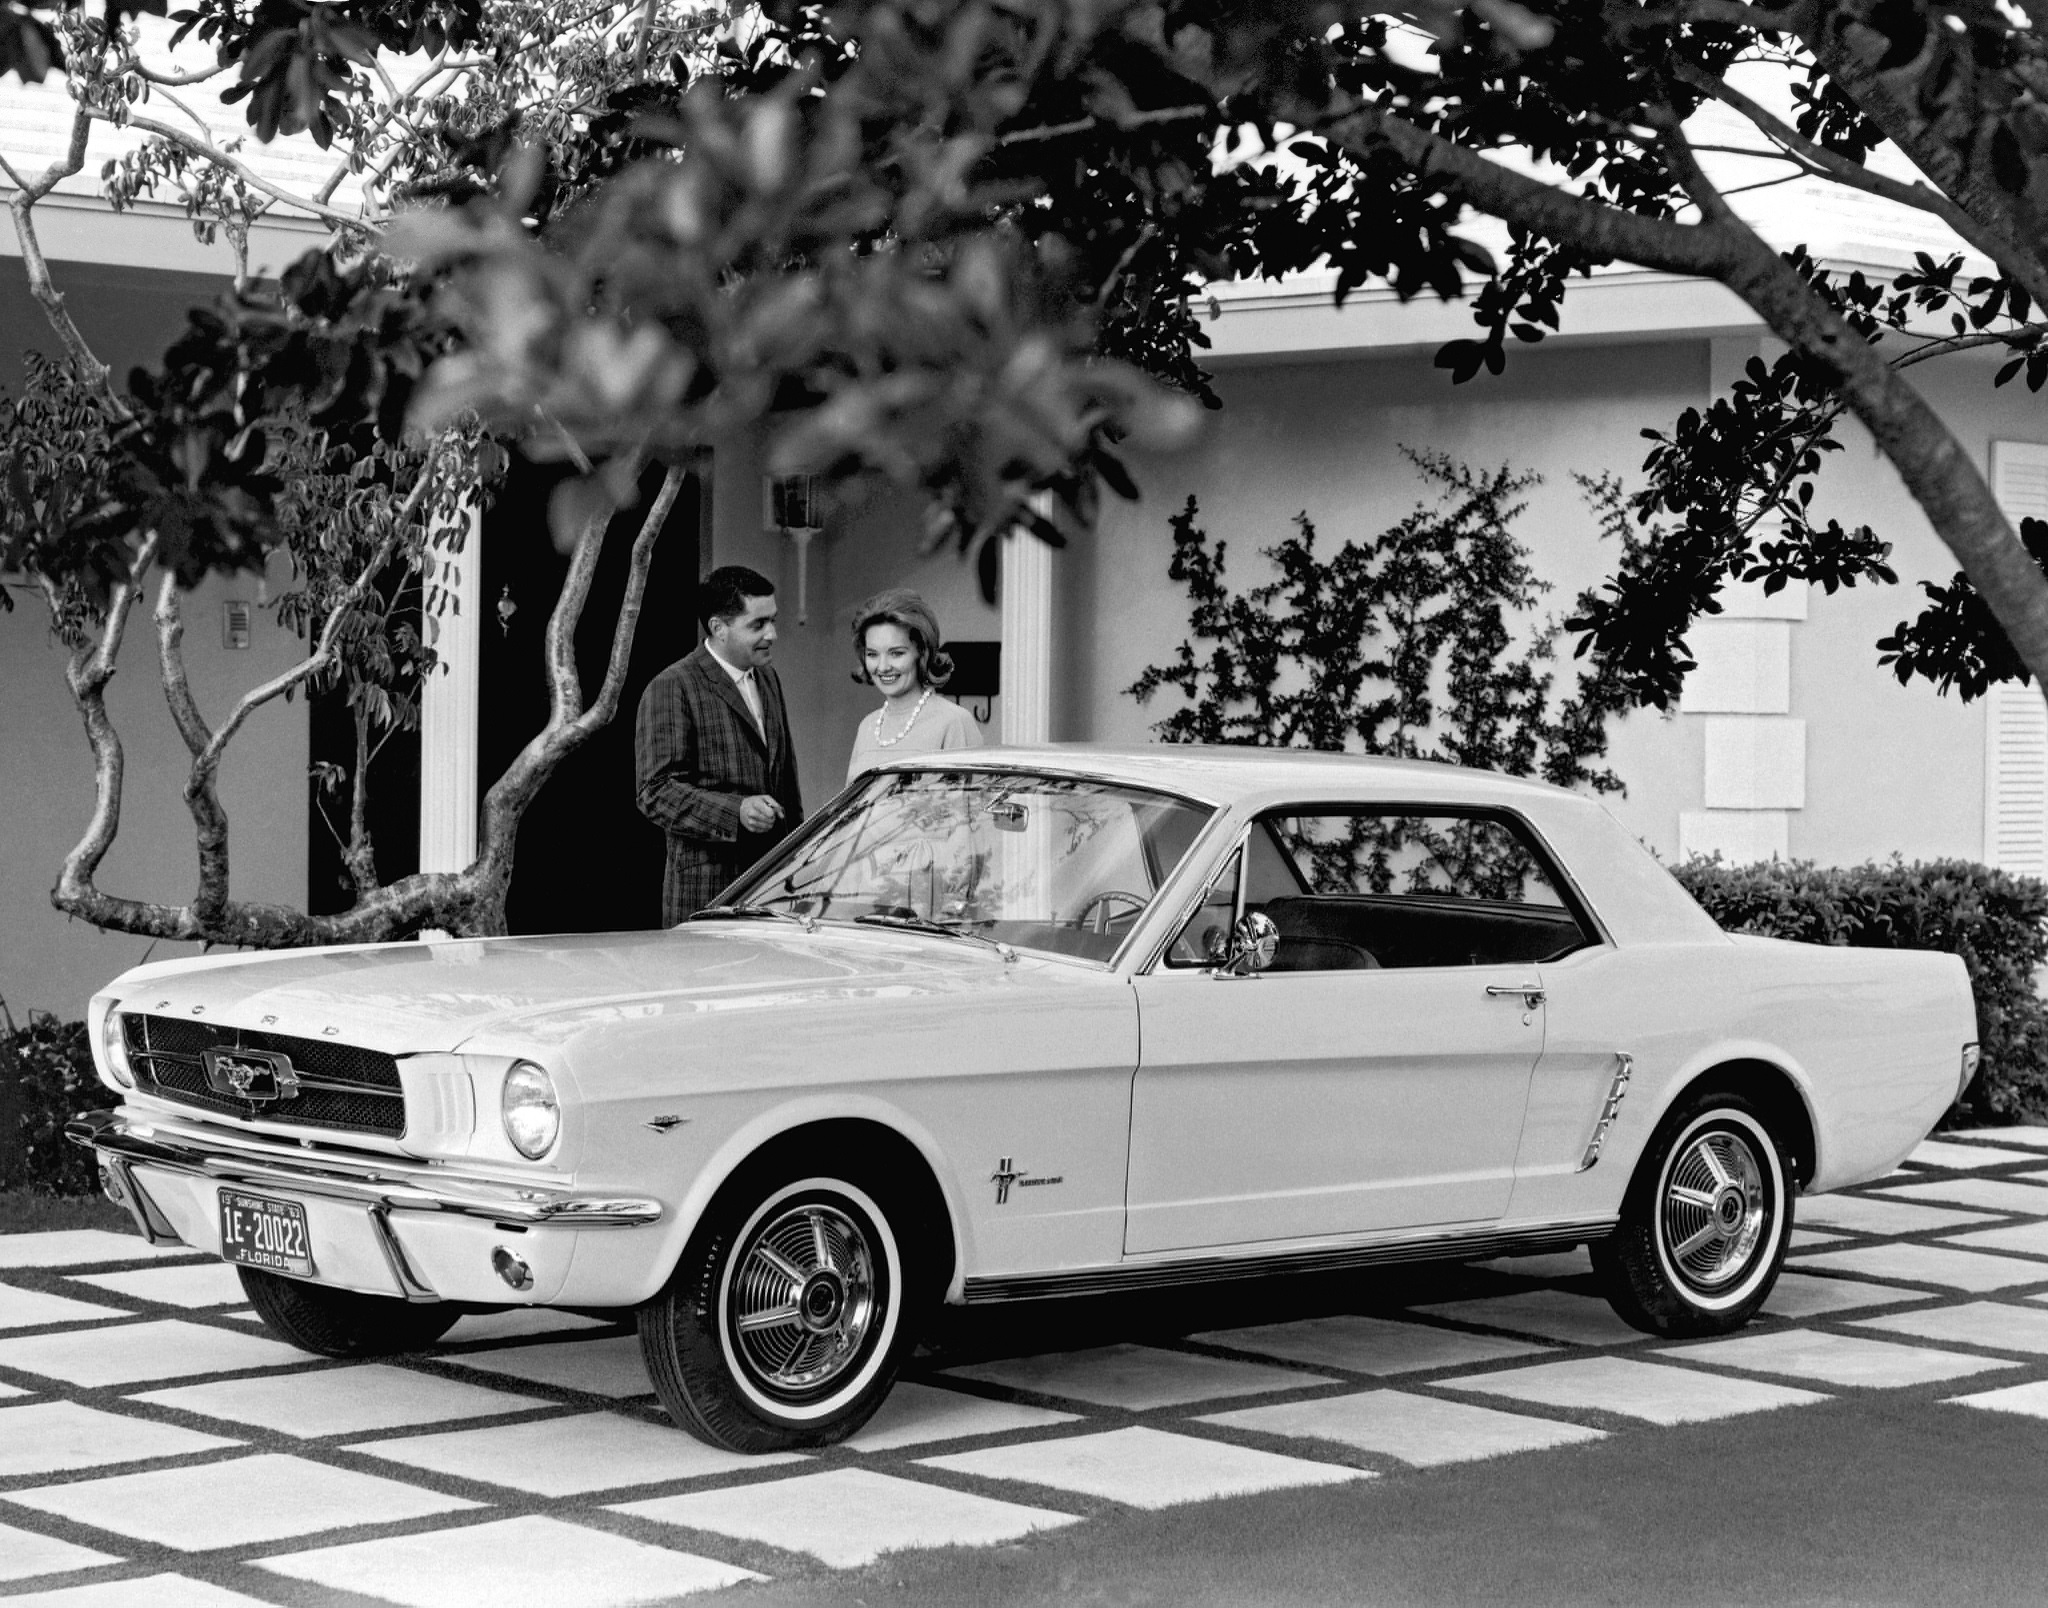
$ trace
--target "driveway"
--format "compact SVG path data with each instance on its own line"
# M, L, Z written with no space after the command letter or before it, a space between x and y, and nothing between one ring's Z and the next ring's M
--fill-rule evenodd
M1627 1330L1593 1293L1583 1253L1352 1279L1239 1286L1164 1302L1063 1303L953 1315L870 1426L822 1456L740 1459L667 1427L626 1324L547 1313L465 1318L431 1353L351 1365L310 1358L266 1337L222 1265L95 1230L0 1237L0 1599L91 1607L262 1604L587 1608L654 1602L1263 1601L1925 1601L1969 1566L1973 1600L2021 1600L2044 1577L2039 1494L2048 1430L2048 1129L2006 1129L1935 1140L1880 1184L1801 1202L1793 1256L1763 1320L1728 1340L1672 1345Z

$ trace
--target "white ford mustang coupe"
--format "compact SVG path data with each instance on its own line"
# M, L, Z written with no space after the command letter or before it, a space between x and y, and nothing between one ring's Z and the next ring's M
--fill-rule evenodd
M1268 750L986 750L901 761L861 780L696 918L671 931L382 945L175 961L129 971L91 1001L99 1073L122 1102L70 1124L146 1237L220 1254L274 1332L309 1351L348 1357L419 1349L478 1307L635 1308L649 1373L675 1421L722 1447L761 1452L838 1441L872 1415L935 1302L980 1303L1589 1245L1617 1312L1650 1333L1704 1336L1738 1328L1765 1302L1785 1256L1796 1196L1882 1175L1922 1138L1974 1073L1976 1024L1964 967L1954 955L1812 947L1724 934L1598 802L1546 786L1443 766Z

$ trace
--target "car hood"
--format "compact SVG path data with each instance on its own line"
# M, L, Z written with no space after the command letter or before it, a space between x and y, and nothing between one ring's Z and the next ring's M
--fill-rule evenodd
M1025 957L1008 963L990 946L960 940L867 929L708 922L670 931L395 943L167 961L129 971L102 992L126 1010L198 1018L210 1023L347 1043L395 1054L454 1051L482 1032L558 1040L600 1020L842 1000L886 989L893 997L968 993L1030 980L1101 978L1095 968Z

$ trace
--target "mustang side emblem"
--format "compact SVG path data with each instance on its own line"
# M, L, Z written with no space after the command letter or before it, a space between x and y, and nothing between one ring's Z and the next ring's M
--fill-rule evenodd
M204 1072L209 1086L214 1092L260 1104L272 1103L296 1096L299 1084L297 1071L287 1056L278 1053L228 1048L206 1048L201 1055Z
M1023 1188L1043 1187L1064 1183L1063 1175L1031 1175L1014 1167L1013 1157L1002 1157L997 1171L989 1176L997 1186L996 1204L1000 1206L1007 1203L1012 1186Z

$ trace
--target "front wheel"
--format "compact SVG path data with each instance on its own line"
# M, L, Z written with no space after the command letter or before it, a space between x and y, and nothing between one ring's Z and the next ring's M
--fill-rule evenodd
M1786 1159L1764 1116L1747 1098L1729 1092L1709 1092L1681 1104L1660 1124L1631 1181L1615 1233L1593 1247L1593 1260L1611 1306L1627 1323L1650 1334L1678 1338L1720 1335L1739 1329L1761 1308L1775 1284L1788 1247L1793 1215Z
M247 1267L236 1268L244 1292L268 1328L290 1344L319 1355L343 1359L392 1355L424 1349L442 1336L462 1315L456 1304L437 1302L420 1303L315 1284Z
M797 1168L797 1175L743 1177L727 1187L694 1234L666 1288L638 1311L644 1361L663 1404L677 1423L715 1446L751 1453L819 1447L840 1441L863 1425L885 1398L912 1337L908 1319L913 1275L901 1210L893 1214L876 1193L843 1176Z

